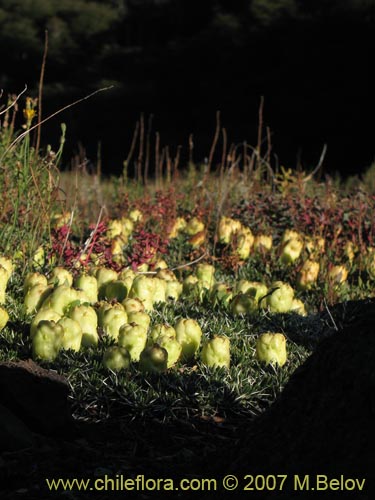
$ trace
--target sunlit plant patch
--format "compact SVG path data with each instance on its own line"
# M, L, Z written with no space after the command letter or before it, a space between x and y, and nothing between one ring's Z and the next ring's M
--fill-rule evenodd
M278 395L293 371L304 361L327 331L327 324L320 314L339 302L372 296L375 282L375 196L363 187L348 194L330 181L318 182L283 168L268 180L261 163L249 174L247 169L223 167L212 173L191 164L189 172L174 172L176 182L172 185L170 175L156 178L152 186L129 180L125 175L121 179L101 180L100 189L111 191L111 202L92 211L83 203L76 200L71 206L56 195L60 192L52 181L55 165L51 156L37 159L42 164L38 173L49 193L49 199L39 199L38 185L32 183L34 172L29 172L29 184L20 189L10 167L23 168L26 176L36 152L21 142L23 161L12 151L0 173L0 179L7 188L0 224L2 238L0 258L0 360L33 358L37 362L66 376L70 382L72 404L76 417L97 420L125 411L127 418L161 415L166 418L218 415L225 417L259 413ZM35 188L37 204L31 205L22 193ZM3 130L0 134L4 151L6 135Z

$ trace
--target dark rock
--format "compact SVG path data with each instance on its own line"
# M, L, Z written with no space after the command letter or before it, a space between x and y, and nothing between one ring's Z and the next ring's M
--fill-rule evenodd
M375 444L375 307L373 303L337 307L333 312L336 317L351 316L345 327L320 342L315 352L295 371L278 399L263 415L243 427L231 468L233 472L275 474L323 474L335 477L345 474L349 477L366 478L367 496L355 495L350 498L370 498L370 491L374 486L374 474L373 463ZM223 460L228 464L228 457Z
M342 330L353 324L357 323L360 319L365 317L367 322L373 321L375 324L375 298L368 298L366 299L349 301L338 303L323 310L320 314L320 320L324 326L326 324L326 330L333 330Z
M8 409L0 404L0 452L9 451L14 451L32 447L34 443L34 438L32 433L21 420Z
M68 402L69 384L65 378L50 370L44 369L31 360L24 361L0 363L0 403L6 407L27 425L31 430L45 434L51 434L65 427L71 419Z

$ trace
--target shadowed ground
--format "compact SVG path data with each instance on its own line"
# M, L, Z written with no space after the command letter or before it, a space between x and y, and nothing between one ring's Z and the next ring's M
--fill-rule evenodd
M126 497L137 498L214 498L219 494L227 499L246 498L266 499L279 498L350 498L354 500L369 500L374 489L374 469L372 465L374 454L375 390L375 302L369 300L336 305L330 312L339 329L320 342L314 353L308 359L292 376L278 400L260 417L252 421L177 421L167 426L160 421L126 424L119 419L100 424L71 423L55 437L33 436L37 444L33 449L4 453L0 458L0 478L3 485L2 498L52 498L60 496L62 492L48 492L44 482L46 477L87 478L122 475L130 478L142 473L149 478L158 477L217 478L218 489L215 494L172 492L65 492L63 498L90 498L101 499ZM296 474L326 475L330 478L366 478L365 489L361 492L320 492L293 491L291 477ZM222 489L221 480L227 474L236 474L243 488L245 474L288 474L288 480L282 493L275 491L269 493L237 490L229 493Z

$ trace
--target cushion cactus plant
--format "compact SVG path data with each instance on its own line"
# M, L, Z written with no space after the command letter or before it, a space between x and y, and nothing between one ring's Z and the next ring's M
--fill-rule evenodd
M119 346L111 346L106 349L103 355L103 364L106 368L116 372L129 367L130 363L130 355L128 351L124 348Z
M134 323L125 324L120 327L118 339L118 345L127 349L130 355L132 361L139 361L140 355L144 349L146 345L147 339L147 328L141 325Z
M258 337L256 345L256 355L258 360L267 364L273 363L283 367L287 359L286 343L286 339L284 335L280 333L263 333Z
M82 346L96 346L99 340L97 329L98 320L97 315L95 310L92 306L86 305L77 305L70 309L69 313L69 317L79 323L81 327L82 331Z
M158 323L160 324L155 324L151 329L149 336L149 339L148 344L150 344L158 342L160 337L165 336L167 336L172 339L176 339L176 333L175 329L171 325L163 323Z
M256 312L258 309L258 302L254 297L249 294L241 292L234 296L230 304L230 308L233 314L250 314Z
M167 370L168 358L168 353L166 349L156 343L148 346L141 352L139 366L140 370L145 373L159 373L163 372Z
M172 367L179 359L181 355L182 350L182 346L176 339L172 337L168 335L161 335L158 339L158 344L167 351L168 355L167 364L167 368Z
M44 285L46 288L48 284L46 276L38 272L32 272L27 274L24 280L23 286L23 290L24 296L25 296L28 290L34 286L38 284L39 285Z
M0 304L6 303L5 302L5 295L8 282L9 278L9 273L7 269L0 265Z
M155 287L155 283L153 279L147 276L143 275L138 275L134 280L130 291L129 296L133 298L139 298L143 303L146 310L152 310L153 308L154 295Z
M198 350L200 345L202 336L202 332L201 328L196 320L187 318L181 318L175 326L176 336L177 341L181 344L182 348L182 356L185 361L188 361L192 359Z
M73 277L71 273L66 269L60 266L57 266L53 268L51 272L48 280L48 284L61 285L66 285L70 287L73 285Z
M62 344L62 348L66 350L69 349L73 350L77 352L80 350L83 332L80 324L76 321L68 317L64 316L56 323L62 326L63 330Z
M297 280L297 284L300 289L305 290L310 289L317 280L320 268L319 262L308 259L304 263L299 273Z
M272 283L271 288L272 292L267 298L267 304L272 312L279 313L284 313L290 311L293 302L294 296L294 291L292 287L287 283L280 281L276 281Z
M122 309L111 307L105 311L103 315L102 326L104 332L111 337L117 340L119 333L120 327L128 322L128 317L126 311Z
M74 283L75 288L82 290L85 292L91 304L97 303L98 299L98 283L96 277L88 274L83 273L75 278Z
M132 312L128 313L128 323L135 323L145 327L147 331L150 324L151 320L150 316L145 312L139 311L134 311L136 312Z
M203 346L201 353L201 359L203 363L209 367L222 367L229 368L230 364L230 342L229 338L221 335L216 335L211 339L206 342Z
M41 305L41 309L52 309L61 315L63 315L68 309L71 304L76 301L79 300L77 291L69 286L64 284L65 285L58 285L47 297Z
M8 322L9 319L9 315L7 311L2 307L0 307L0 331L5 327Z
M53 321L57 323L60 319L62 315L58 313L52 309L42 309L37 312L37 313L33 319L30 326L30 337L33 338L33 337L36 332L39 322L43 320Z
M38 324L34 335L32 339L32 354L34 359L38 359L53 361L57 356L62 346L62 341L64 333L63 327L59 324L48 320L41 320Z
M53 291L53 286L40 283L33 286L27 290L24 299L24 310L26 314L32 314L38 311L47 298Z

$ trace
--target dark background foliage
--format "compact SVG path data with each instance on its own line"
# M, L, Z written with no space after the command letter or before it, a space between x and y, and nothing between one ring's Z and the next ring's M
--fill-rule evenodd
M162 143L171 145L172 155L181 143L186 158L189 133L194 133L194 159L201 162L208 154L215 128L216 109L221 111L222 126L227 129L229 142L256 144L259 101L264 96L264 124L271 128L273 149L281 164L292 167L312 168L318 161L324 142L329 146L324 166L330 171L339 171L343 174L360 172L374 161L373 130L373 82L370 77L374 51L375 0L363 0L158 0L0 0L0 86L6 92L18 92L27 83L31 93L36 95L43 50L44 31L48 29L49 45L44 92L44 115L98 88L111 84L115 87L64 113L44 129L43 140L56 143L60 120L68 124L68 138L65 158L67 162L80 142L87 150L87 157L95 164L98 142L102 144L103 171L119 172L129 148L135 123L143 111L146 125L153 114L153 134L159 130Z

